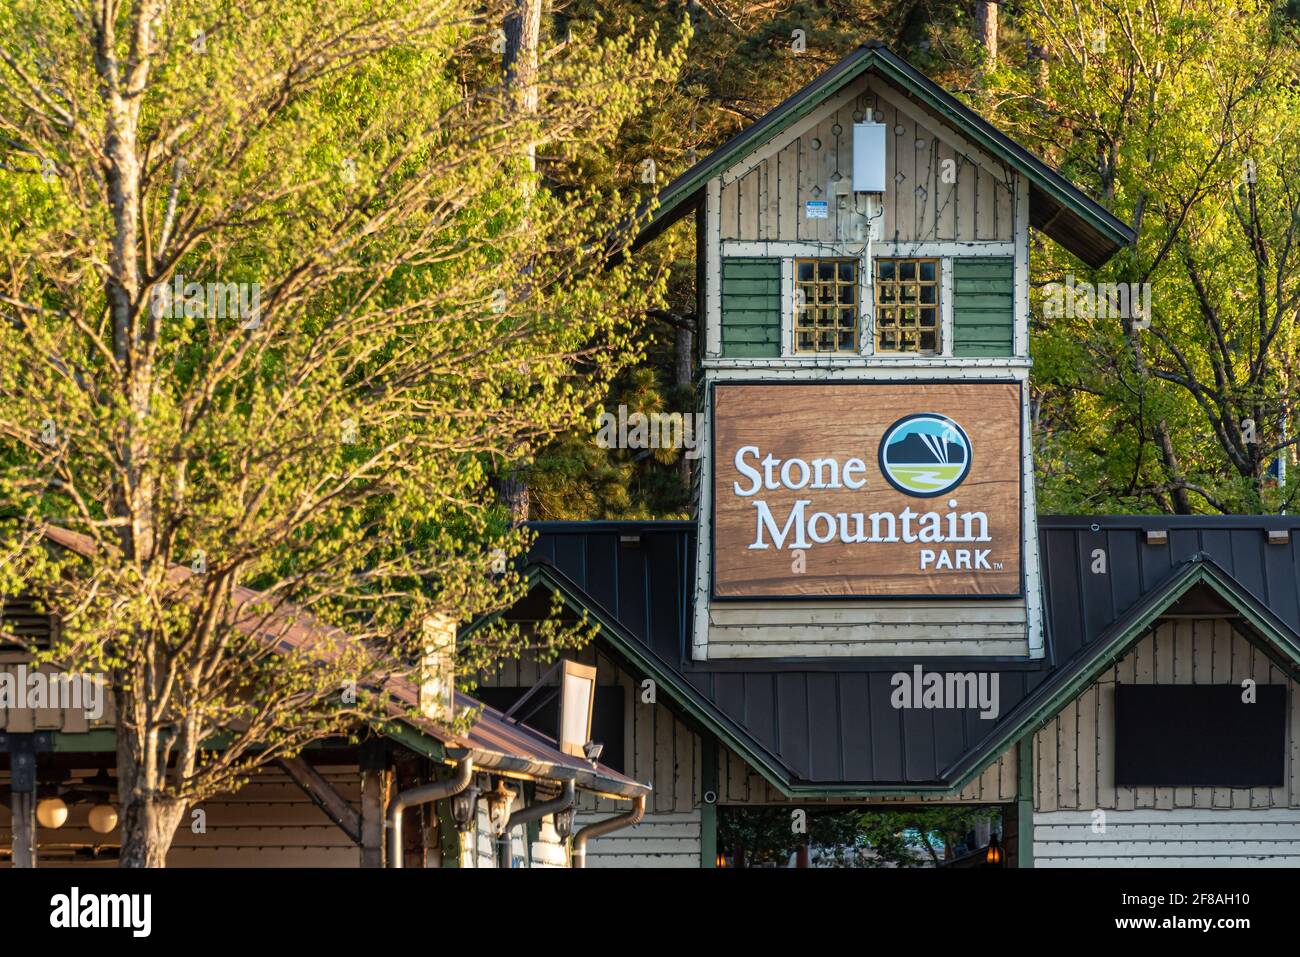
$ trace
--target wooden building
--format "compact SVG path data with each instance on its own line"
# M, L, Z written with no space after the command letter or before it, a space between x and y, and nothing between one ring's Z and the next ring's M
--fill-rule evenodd
M386 686L390 719L341 739L321 741L298 756L268 765L237 792L208 800L187 811L167 858L168 866L219 867L569 867L607 852L602 834L639 821L653 789L594 760L562 751L552 736L475 699L455 692L454 713L476 715L468 731L453 730L442 701L431 701L409 680L393 679ZM11 797L0 810L0 866L116 866L118 855L115 715L109 695L89 718L85 707L0 707L0 785ZM250 623L245 630L283 654L310 654L316 632L327 627L307 615L286 608L294 623L287 631ZM10 599L2 607L7 630L38 646L56 624L27 601ZM28 682L27 651L0 646L0 680L20 688ZM85 537L51 527L47 540L94 560L93 547ZM579 799L592 814L577 818ZM257 600L246 589L241 600Z

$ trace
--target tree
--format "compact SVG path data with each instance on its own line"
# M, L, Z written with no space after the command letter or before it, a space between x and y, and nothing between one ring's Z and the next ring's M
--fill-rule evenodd
M1015 137L1032 144L1136 230L1138 242L1101 271L1087 270L1050 245L1034 251L1035 287L1068 282L1149 285L1150 316L1097 316L1092 306L1063 315L1043 298L1036 302L1034 319L1036 436L1042 503L1049 510L1268 512L1295 507L1295 432L1292 410L1300 396L1294 327L1300 302L1300 200L1292 171L1300 154L1300 132L1294 123L1300 67L1295 27L1270 5L1243 0L1203 11L1173 1L1080 8L1063 0L1037 0L1021 9L1019 25L1045 60L1008 64L994 76L980 106Z
M579 421L638 350L628 334L664 288L656 271L623 256L634 219L631 198L575 186L558 196L534 191L518 142L554 150L557 164L604 148L681 58L654 33L587 34L539 67L536 112L506 110L495 38L504 10L432 0L135 1L55 8L35 0L3 0L0 4L0 312L0 594L34 593L62 624L45 656L68 670L106 673L116 704L123 866L161 866L178 822L194 802L237 785L257 766L383 714L384 702L365 690L418 667L428 620L464 620L510 604L521 585L503 564L525 544L493 499L488 478ZM465 674L527 642L565 641L558 629L520 636L500 626L459 649ZM270 654L265 643L309 618L327 636L311 654ZM47 522L86 535L94 561L40 546ZM527 267L528 284L501 282Z
M884 808L823 807L806 810L803 820L805 830L796 831L794 814L801 813L786 806L735 806L723 808L718 821L718 846L737 867L769 866L784 867L801 846L815 848L819 866L852 867L895 867L942 866L944 851L957 845L978 823L995 821L1001 812L996 808L970 806L954 807L935 805L899 810Z

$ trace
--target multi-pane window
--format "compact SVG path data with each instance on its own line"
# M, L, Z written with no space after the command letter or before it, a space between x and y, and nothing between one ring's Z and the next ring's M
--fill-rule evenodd
M875 344L877 352L937 353L939 349L939 262L933 259L876 259L875 264Z
M858 261L851 259L795 259L795 289L794 344L796 353L829 353L858 352Z

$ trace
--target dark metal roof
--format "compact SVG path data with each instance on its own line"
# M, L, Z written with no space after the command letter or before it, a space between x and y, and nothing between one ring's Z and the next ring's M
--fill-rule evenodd
M880 74L990 154L1025 176L1030 184L1030 216L1032 224L1091 266L1098 267L1135 238L1133 230L1057 172L876 40L857 48L744 130L670 182L659 194L658 204L637 243L651 239L697 204L702 187L711 179L801 117L850 82L868 72Z
M1038 519L1046 606L1046 658L1036 661L976 658L761 659L695 662L690 659L695 533L693 522L534 523L538 536L528 560L551 581L572 591L606 623L603 640L630 645L624 656L678 688L681 702L788 793L831 791L838 793L944 790L959 786L1018 735L1051 716L1043 710L1075 678L1127 647L1173 600L1200 602L1202 608L1259 624L1262 637L1300 648L1300 517L1050 517ZM890 705L891 676L919 662L928 670L998 671L1002 710L997 720L981 720L974 711L896 710ZM1092 574L1093 551L1106 550L1107 573ZM1267 529L1291 530L1287 544L1268 544ZM1147 544L1147 529L1166 530L1167 544Z

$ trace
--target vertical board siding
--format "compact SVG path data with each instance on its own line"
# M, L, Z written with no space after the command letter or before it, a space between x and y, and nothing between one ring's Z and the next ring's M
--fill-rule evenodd
M852 127L859 119L879 121L886 126L886 187L882 207L882 239L898 242L963 241L1010 242L1014 234L1014 173L975 150L951 128L878 78L862 78L845 95L834 97L790 129L795 135L779 135L724 176L721 189L720 232L721 240L831 242L853 239L852 226L869 211L867 194L837 195L836 184L852 178ZM825 201L828 205L826 219L808 219L806 202Z
M1038 771L1034 806L1040 812L1105 810L1110 811L1202 809L1300 808L1300 761L1296 761L1300 725L1296 683L1225 621L1206 619L1165 620L1040 730L1035 738ZM1288 692L1286 785L1277 788L1173 787L1117 787L1114 782L1115 689L1118 684L1238 684L1249 677L1259 684L1287 684Z
M699 736L659 699L657 688L654 702L643 701L649 689L643 689L641 679L620 668L612 658L593 645L566 655L576 661L597 668L597 688L616 685L622 688L624 705L624 768L618 770L640 782L650 784L653 790L647 802L647 815L655 813L673 814L694 811L700 800L700 760L701 746ZM516 661L505 663L494 673L478 675L478 686L527 687L537 682L551 665L539 663L531 653ZM601 798L579 791L579 812L606 815L627 812L630 802Z
M986 259L958 258L953 261L953 356L1011 356L1014 350L1014 261L1009 258Z
M1156 808L1106 812L1062 811L1034 814L1034 867L1300 867L1300 809L1228 809Z
M861 799L787 798L774 788L757 772L724 746L718 745L718 785L719 805L763 805L818 806L841 805L858 807L868 805L886 806L899 803L950 804L1003 804L1015 801L1017 794L1017 753L1014 747L1008 749L958 792L947 794L931 794L898 797L884 796Z
M776 259L729 258L722 260L722 292L721 325L722 354L726 357L779 357L781 349L781 261Z

